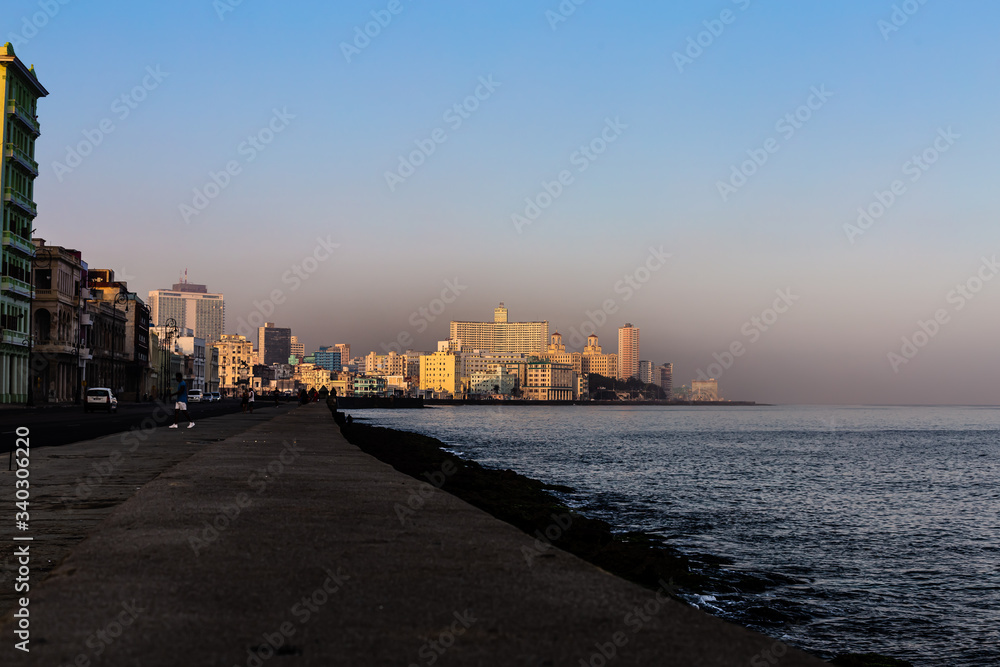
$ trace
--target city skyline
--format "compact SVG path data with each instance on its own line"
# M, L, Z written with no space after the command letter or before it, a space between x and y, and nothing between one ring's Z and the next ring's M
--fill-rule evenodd
M1000 139L991 119L997 55L985 33L1000 9L984 1L967 4L962 12L930 2L898 15L894 3L847 2L834 6L776 7L748 0L669 7L586 3L564 16L558 3L449 8L402 3L394 14L383 1L341 8L306 2L294 16L274 6L224 3L158 7L113 3L93 9L66 3L38 22L39 3L13 0L5 35L51 94L40 102L35 235L54 245L79 249L90 266L108 267L138 295L161 288L187 267L192 279L226 295L226 334L255 313L292 330L310 349L347 340L358 350L382 352L405 333L418 349L432 350L451 320L476 319L500 301L516 305L519 321L545 321L578 351L571 332L591 323L606 347L624 321L643 328L642 359L674 363L675 385L711 375L727 397L778 403L1000 403L995 249L1000 247L990 175ZM190 48L177 49L176 34L189 35Z

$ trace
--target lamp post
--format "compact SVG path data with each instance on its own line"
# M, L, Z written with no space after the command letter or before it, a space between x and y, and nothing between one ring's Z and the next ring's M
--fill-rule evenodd
M114 322L115 328L117 328L118 304L125 304L125 313L126 313L124 326L127 326L128 303L130 294L123 285L118 285L119 292L115 295L114 300L112 305L114 309ZM112 385L116 382L122 382L122 379L116 379L116 376L124 375L121 373L115 373L118 367L117 360L116 343L117 337L113 330L112 335ZM125 354L124 349L125 337L123 329L123 337L122 354ZM112 386L111 390L117 392L116 388ZM120 386L124 389L123 385Z
M162 360L163 372L162 378L163 391L168 397L170 393L169 390L170 376L169 378L171 355L171 342L173 337L177 330L177 324L175 319L171 317L166 319L163 326L163 332L167 341L165 346L161 346L161 353L166 352Z

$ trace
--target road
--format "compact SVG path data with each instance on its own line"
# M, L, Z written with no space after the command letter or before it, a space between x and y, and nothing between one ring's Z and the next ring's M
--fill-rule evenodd
M32 448L63 445L130 430L158 426L168 426L173 420L173 410L165 411L156 403L121 403L117 412L109 414L101 412L84 413L83 406L48 407L0 412L0 452L6 459L15 439L15 430L20 427L29 427ZM240 412L240 401L231 398L218 402L189 404L189 413L195 422L215 416ZM274 409L272 401L256 401L255 411ZM0 461L0 465L6 465L8 461ZM182 423L180 427L185 428L186 424Z

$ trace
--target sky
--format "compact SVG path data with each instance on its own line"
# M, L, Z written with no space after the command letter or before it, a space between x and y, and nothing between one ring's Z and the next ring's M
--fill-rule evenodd
M640 328L640 358L674 364L675 385L715 376L723 398L773 403L896 404L1000 404L1000 283L997 175L1000 48L995 37L1000 5L986 0L783 2L724 0L665 3L595 0L437 4L420 0L280 3L261 0L183 0L161 3L6 0L0 30L51 93L39 103L36 237L78 250L92 268L111 268L142 298L182 276L225 294L227 333L268 320L292 329L308 349L347 341L354 355L403 347L431 350L448 335L448 320L491 320L494 306L504 301L513 320L547 320L575 351L594 329L607 353L617 349L617 328L628 322Z

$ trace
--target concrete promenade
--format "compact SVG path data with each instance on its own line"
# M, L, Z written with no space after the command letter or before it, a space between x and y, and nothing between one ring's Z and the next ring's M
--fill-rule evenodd
M135 444L116 436L38 451L32 457L32 576L30 596L30 654L15 650L13 578L2 581L1 665L251 665L562 665L806 666L826 663L607 574L567 553L537 545L535 539L430 485L402 474L359 451L341 437L324 403L203 420L193 430L159 428L86 489L90 496L74 505L84 472ZM1 561L11 552L14 476L2 472ZM41 581L45 558L60 563Z

